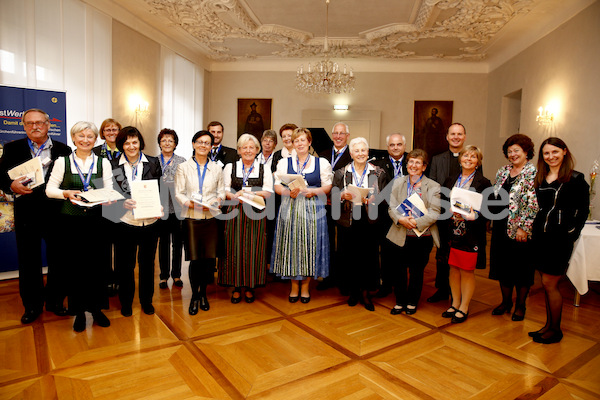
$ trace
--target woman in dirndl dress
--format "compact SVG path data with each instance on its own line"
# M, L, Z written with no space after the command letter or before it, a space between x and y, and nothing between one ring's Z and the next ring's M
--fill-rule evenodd
M242 299L242 287L246 288L244 300L248 303L255 301L254 288L258 286L264 286L266 282L266 218L253 219L246 214L253 212L258 215L259 211L248 204L244 206L243 200L258 196L264 199L270 197L273 185L271 171L256 157L260 149L260 144L254 135L244 134L239 137L237 149L241 158L235 163L230 163L225 166L223 174L227 199L237 204L227 206L226 214L237 213L235 218L227 219L225 223L225 257L220 259L219 284L234 287L231 302L235 304L240 303Z
M297 128L292 135L292 139L296 153L295 157L284 158L278 162L275 183L275 192L282 196L282 201L278 216L271 262L271 272L282 278L291 280L291 288L288 300L293 304L299 300L303 303L307 303L311 300L309 285L311 278L327 277L329 272L329 259L330 253L325 206L326 196L331 190L333 176L331 166L327 160L309 155L312 136L307 128ZM304 179L307 188L296 187L292 189L283 185L281 176L286 174L300 174Z

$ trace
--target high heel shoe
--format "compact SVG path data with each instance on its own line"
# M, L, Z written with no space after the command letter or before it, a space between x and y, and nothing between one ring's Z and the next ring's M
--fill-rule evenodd
M493 309L495 310L492 311L492 315L502 315L506 313L509 313L512 308L512 303L501 303L500 305Z
M539 343L546 344L550 344L557 343L561 341L563 337L563 335L562 331L556 331L558 332L550 331L545 332L545 333L538 336L534 336L533 339L534 342ZM550 332L553 332L549 335L546 335Z

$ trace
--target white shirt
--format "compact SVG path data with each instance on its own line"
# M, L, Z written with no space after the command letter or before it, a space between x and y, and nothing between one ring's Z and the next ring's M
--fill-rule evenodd
M333 174L331 164L324 158L319 158L320 167L320 171L321 186L326 186L332 184ZM279 174L288 174L288 158L282 158L278 163L277 167L275 180L274 185L281 185L281 179L277 178ZM302 173L307 174L314 172L316 163L314 156L309 155L310 160ZM297 161L296 163L297 158L295 156L292 161L292 169L296 174L298 170Z
M269 167L263 166L264 173L263 176L263 185L261 190L264 191L273 192L273 177ZM231 192L231 188L232 178L231 180L232 169L234 164L230 163L225 166L223 173L223 177L225 189L227 192ZM255 159L253 164L252 169L248 177L250 179L254 179L259 178L260 164L259 160ZM239 178L243 178L242 160L238 160L235 164L236 169L235 176Z
M182 211L184 217L195 219L209 219L214 217L209 211L205 212L203 210L195 208L188 208L183 205L187 202L191 201L193 195L199 193L199 180L197 166L196 162L193 157L178 166L175 176L175 196L178 202L184 207ZM209 160L205 177L204 178L202 189L203 202L209 204L213 203L219 199L222 201L226 198L223 177L223 170L217 163ZM203 172L204 164L200 165L201 173Z
M65 169L65 157L59 157L55 162L46 189L46 195L50 198L65 200L63 193L65 191L59 188L64 179ZM71 160L70 172L75 175L79 174L75 166L74 162L77 162L83 174L87 174L93 160L94 164L92 171L93 174L97 173L98 163L98 157L93 153L84 159L81 159L76 156L76 152L74 152L69 156ZM106 158L102 158L102 173L103 187L113 189L113 177L111 164Z

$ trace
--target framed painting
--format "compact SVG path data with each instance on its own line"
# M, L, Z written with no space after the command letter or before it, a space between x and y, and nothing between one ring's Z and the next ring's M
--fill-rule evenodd
M433 156L448 150L448 144L446 140L447 129L452 123L453 101L414 101L414 118L413 149L422 149L426 151L430 160Z
M238 99L237 130L237 135L238 139L243 133L249 133L255 136L260 142L264 130L271 129L272 103L272 99L261 99L252 98L248 99Z

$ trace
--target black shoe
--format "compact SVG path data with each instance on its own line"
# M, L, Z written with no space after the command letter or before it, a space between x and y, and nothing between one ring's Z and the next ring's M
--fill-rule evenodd
M526 308L525 307L519 308L520 307L515 307L515 310L511 317L512 321L522 321L524 320L525 312Z
M512 308L512 303L504 304L506 303L502 303L492 311L492 315L502 315L506 313L510 313L510 311Z
M413 305L409 305L412 307L414 307L415 308L410 308L407 306L405 311L407 315L412 315L416 313L417 311L417 307Z
M440 290L438 290L438 291L431 296L432 297L427 298L427 302L432 303L440 302L441 301L445 301L449 299L450 295L448 292Z
M351 295L348 300L347 303L350 307L353 307L357 305L359 301L359 300L358 296L354 295Z
M168 287L167 281L165 280L161 280L159 284L159 288L162 289L167 289Z
M310 295L307 297L305 297L301 296L300 299L301 303L305 304L309 303L311 299Z
M73 326L73 330L76 332L83 332L86 328L86 318L85 313L78 313L75 318L75 320Z
M149 304L143 304L142 307L143 312L148 315L152 315L155 313L155 309L151 303Z
M548 344L557 343L561 341L563 337L563 335L562 331L555 332L551 331L548 331L538 336L534 336L533 341L537 343Z
M247 289L245 293L245 302L248 303L253 303L255 300L254 291L250 289ZM248 296L248 294L251 294L251 296Z
M391 309L390 314L393 315L398 315L402 313L405 310L403 306L397 305L395 307Z
M176 278L175 280L174 278L174 282L173 285L179 288L182 288L183 286L183 281L180 279Z
M388 288L381 287L373 296L373 297L378 298L384 298L391 294L391 290L392 289Z
M97 311L92 313L93 319L96 324L101 327L109 327L110 325L110 321L103 312L99 311Z
M300 297L299 295L293 296L289 295L288 299L290 303L294 303L298 302L298 301Z
M121 310L121 314L126 317L128 317L132 316L132 307L130 306L122 306Z
M66 316L68 315L68 311L62 304L54 305L50 305L46 304L46 310L53 313L58 316Z
M442 313L442 317L445 318L450 318L454 317L455 313L459 310L452 306L450 308Z
M542 331L543 328L537 331L528 332L528 336L533 337L539 336L543 335L546 331Z
M210 309L210 305L206 296L201 296L199 302L199 308L204 311L208 311Z
M190 315L195 315L198 313L199 307L199 300L192 299L190 303L189 310L188 310Z
M459 310L458 309L453 317L452 316L451 322L454 323L461 323L466 321L468 317L468 312L463 312ZM460 316L461 314L462 316L462 317Z
M232 292L231 303L236 304L240 303L242 299L241 294L241 290L235 290ZM240 295L238 297L234 297L234 293L235 295L236 293Z
M328 278L325 278L316 285L316 289L320 291L329 289L334 287L333 280Z
M29 324L33 322L38 318L41 313L41 312L33 310L26 310L22 317L21 318L21 323L24 324Z
M370 299L366 299L365 303L364 301L364 306L366 310L370 311L374 311L375 310L374 305Z

